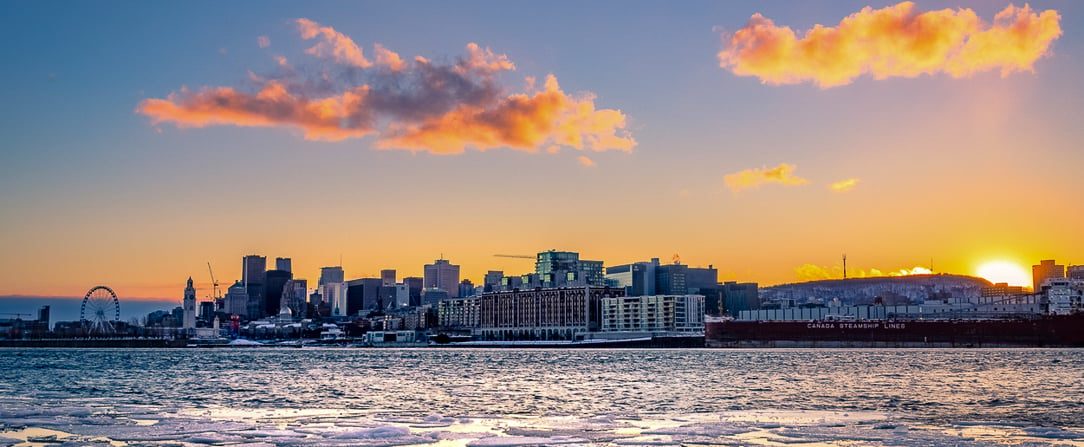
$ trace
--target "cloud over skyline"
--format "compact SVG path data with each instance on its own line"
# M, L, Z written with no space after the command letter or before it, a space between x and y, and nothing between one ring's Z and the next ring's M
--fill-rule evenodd
M296 21L302 39L319 41L305 53L335 63L315 76L302 77L299 73L312 72L291 67L283 55L274 55L281 72L266 76L250 75L251 88L206 87L193 91L183 87L164 99L150 98L139 103L135 112L149 116L153 124L170 123L182 128L222 125L257 127L287 127L300 130L306 140L337 141L376 135L375 148L420 150L446 154L460 153L471 147L479 150L507 147L533 152L555 145L593 151L616 150L629 151L637 144L626 127L626 116L618 109L597 109L593 93L568 94L560 88L553 73L546 76L542 89L534 89L534 78L528 78L528 91L514 94L503 84L499 74L517 69L509 57L473 43L466 44L466 54L446 63L435 62L420 56L407 60L380 44L375 44L371 60L351 38L333 28L303 18Z
M782 163L777 166L772 168L763 167L759 168L753 168L726 175L724 178L726 184L735 194L746 189L758 187L763 184L775 183L787 186L792 186L808 184L808 180L794 175L793 173L797 166L785 163Z
M813 281L835 279L843 279L843 269L840 265L830 266L822 266L807 263L795 268L795 276L798 281ZM847 268L847 278L857 278L888 277L919 275L925 275L932 274L932 271L927 268L918 266L909 269L905 268L892 271L885 271L875 268L866 269L858 268Z
M861 180L857 178L851 178L835 182L828 185L828 189L832 190L833 192L837 192L841 193L851 191Z
M799 35L788 26L780 26L757 12L743 28L723 37L723 49L717 55L721 66L739 76L757 76L763 83L775 85L811 82L823 88L845 85L865 74L879 80L894 77L912 78L924 74L931 75L944 73L954 78L968 77L975 73L999 69L1003 77L1018 71L1033 71L1035 61L1048 54L1052 42L1062 35L1059 13L1053 10L1035 12L1027 5L1020 7L1010 5L995 15L992 24L981 20L973 10L965 8L920 12L911 1L875 10L868 6L844 19L835 27L817 25Z

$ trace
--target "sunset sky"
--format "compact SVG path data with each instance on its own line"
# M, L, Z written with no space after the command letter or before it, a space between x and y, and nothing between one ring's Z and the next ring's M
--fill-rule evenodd
M971 275L986 261L1007 261L1025 267L1047 258L1063 264L1084 264L1084 172L1084 2L1039 0L1026 5L984 0L955 2L785 1L399 2L0 2L0 210L0 295L81 296L94 285L106 284L123 298L180 298L189 275L206 288L208 260L223 287L240 278L242 255L291 256L296 275L315 283L320 267L342 263L348 279L377 276L381 268L397 268L399 276L421 276L422 265L444 256L477 284L487 269L518 275L533 270L533 260L492 256L564 249L612 265L678 255L684 264L718 267L722 279L772 284L841 276L841 254L847 253L850 276L926 269Z

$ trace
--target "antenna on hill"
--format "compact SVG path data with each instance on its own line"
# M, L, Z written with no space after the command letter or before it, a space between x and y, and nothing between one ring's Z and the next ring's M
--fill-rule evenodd
M847 257L845 253L843 255L842 253L843 269L843 279L847 279L847 270L846 263Z

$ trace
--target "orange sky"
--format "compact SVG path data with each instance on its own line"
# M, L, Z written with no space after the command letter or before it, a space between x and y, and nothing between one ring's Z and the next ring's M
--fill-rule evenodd
M516 3L483 9L436 4L422 12L394 4L283 6L253 13L230 3L207 8L145 4L110 15L80 4L60 12L35 7L3 8L16 24L0 42L9 58L0 79L12 94L0 107L5 144L0 152L0 295L82 296L92 285L107 284L123 297L180 297L187 277L208 285L208 260L224 288L240 277L242 255L291 256L296 274L315 284L321 266L342 264L349 279L376 275L386 267L412 277L440 255L462 266L462 277L479 282L487 269L519 275L533 270L533 260L494 257L493 253L531 255L548 249L567 250L613 265L678 255L686 265L717 267L722 279L777 284L840 274L842 252L852 274L930 268L936 272L973 274L984 261L1005 260L1026 266L1051 258L1065 264L1084 263L1083 212L1073 193L1084 188L1081 115L1084 41L1070 31L1080 28L1084 4L1044 0L1027 5L871 2L867 8L836 2L694 2L667 6L603 2L528 11ZM123 38L102 30L127 28L142 22ZM30 42L12 36L45 35Z

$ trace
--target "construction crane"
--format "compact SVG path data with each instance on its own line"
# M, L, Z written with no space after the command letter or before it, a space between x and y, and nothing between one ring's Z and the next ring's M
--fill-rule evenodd
M532 259L536 259L536 256L520 255L499 254L495 254L492 256L497 257L513 258Z
M16 319L18 319L22 316L31 317L32 315L33 314L25 313L0 313L0 315L12 315L16 316Z
M219 284L215 278L213 274L213 270L209 261L207 263L210 276L212 280L212 298L217 299L215 300L222 298L219 290Z

